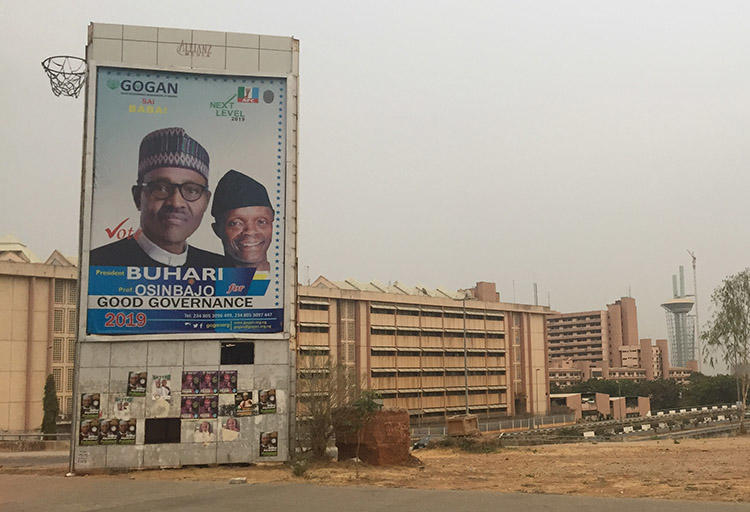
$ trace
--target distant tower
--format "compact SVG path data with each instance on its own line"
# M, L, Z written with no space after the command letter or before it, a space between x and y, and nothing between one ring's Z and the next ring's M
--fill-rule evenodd
M671 366L678 367L686 367L688 361L696 360L694 316L687 315L692 310L695 300L685 294L684 277L684 267L679 266L679 290L678 288L678 275L672 275L673 293L673 298L661 305L666 311L668 338L670 346L670 358Z

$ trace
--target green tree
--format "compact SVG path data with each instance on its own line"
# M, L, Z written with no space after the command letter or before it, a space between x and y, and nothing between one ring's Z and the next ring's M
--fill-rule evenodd
M715 405L725 403L735 403L738 399L736 384L736 379L730 375L725 375L707 376L700 373L693 373L689 379L689 385L685 388L682 402L685 406L698 405Z
M55 434L57 429L56 420L59 412L56 394L56 388L53 375L49 374L44 385L43 406L44 413L41 428L46 437L50 434Z
M719 287L715 289L711 297L715 312L706 329L702 334L704 359L713 367L719 358L734 372L740 397L740 432L745 433L744 418L750 381L750 268L745 270L726 278Z

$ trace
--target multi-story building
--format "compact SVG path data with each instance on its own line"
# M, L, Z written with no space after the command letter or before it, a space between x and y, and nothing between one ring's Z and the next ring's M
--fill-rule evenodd
M76 305L77 269L74 262L55 251L42 264L19 240L4 236L0 241L0 431L22 432L39 429L43 415L42 402L44 384L49 373L54 376L60 413L63 418L71 416L72 408L73 367L77 324Z
M576 313L551 314L547 319L549 354L550 360L562 360L569 359L574 362L582 361L587 365L600 365L605 359L609 352L608 331L608 318L607 311L588 311Z
M523 413L542 414L548 413L548 389L545 315L549 313L549 307L500 302L494 283L478 283L476 287L456 292L407 286L397 283L386 285L376 282L362 283L352 280L334 282L320 276L312 285L298 287L299 327L298 338L300 378L305 378L305 372L320 372L311 361L317 356L324 355L339 368L349 368L365 386L380 392L385 406L404 408L414 417L438 417L465 412L468 392L468 407L471 413L510 415Z
M688 367L676 372L670 372L667 340L662 340L638 339L637 310L634 298L623 297L612 304L608 304L606 310L601 310L549 315L547 319L549 343L549 370L550 382L559 386L567 386L592 378L644 380L682 376Z

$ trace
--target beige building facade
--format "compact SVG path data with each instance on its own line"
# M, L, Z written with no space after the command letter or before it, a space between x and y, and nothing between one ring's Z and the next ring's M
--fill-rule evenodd
M42 402L44 385L48 375L54 375L58 396L59 409L62 418L69 417L72 411L73 366L77 323L76 306L77 269L73 262L56 251L43 263L33 261L36 257L20 242L5 236L0 242L0 432L25 432L39 430L43 415Z
M385 407L407 408L412 417L439 418L465 411L467 380L469 409L471 413L509 415L524 413L547 414L548 408L547 352L545 316L550 312L547 307L500 302L494 283L478 283L476 287L455 292L394 284L364 283L352 280L333 282L321 276L311 286L300 286L298 294L298 364L301 380L306 369L313 371L312 358L325 354L336 366L350 368L364 386L381 392ZM464 339L466 343L466 376L464 358Z
M559 386L569 386L592 378L619 379L640 381L664 378L676 378L683 381L690 368L670 368L667 339L658 339L653 342L650 338L638 339L636 299L624 296L602 310L555 314L548 316L549 370L550 382Z

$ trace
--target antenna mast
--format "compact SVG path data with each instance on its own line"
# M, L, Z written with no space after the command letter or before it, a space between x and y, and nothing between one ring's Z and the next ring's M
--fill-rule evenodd
M696 261L697 259L693 251L687 250L692 259L693 276L694 286L695 314L695 341L696 351L698 352L697 357L698 368L701 372L702 362L702 355L700 339L700 329L698 307L697 282L696 271Z

